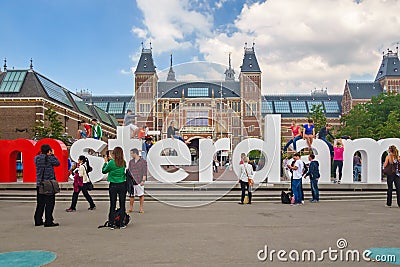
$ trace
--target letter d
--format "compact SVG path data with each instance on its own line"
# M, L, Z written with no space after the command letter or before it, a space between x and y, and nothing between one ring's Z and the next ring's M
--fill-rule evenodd
M259 250L257 253L257 257L259 261L266 261L268 257L268 246L266 245L265 244L264 249ZM263 254L265 255L262 255Z

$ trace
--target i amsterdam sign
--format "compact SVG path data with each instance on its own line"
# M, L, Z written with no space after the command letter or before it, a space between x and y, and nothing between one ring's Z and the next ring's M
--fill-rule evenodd
M71 147L69 156L66 146L60 141L52 139L43 139L38 142L26 139L6 140L0 140L0 154L3 161L2 175L0 177L0 183L11 183L17 181L16 172L16 161L19 151L23 156L23 183L32 183L36 181L35 172L34 157L39 153L41 144L48 144L53 148L55 156L60 159L60 166L54 169L58 182L68 182L68 157L77 162L79 155L86 155L90 160L93 170L90 178L95 182L105 178L101 171L104 159L88 154L89 149L100 153L108 145L108 149L111 150L118 146L123 148L126 161L130 160L130 150L137 147L140 151L142 145L139 140L130 138L130 128L119 126L117 130L117 138L108 140L108 144L102 141L93 139L82 139L75 142ZM281 120L280 115L266 115L265 122L264 139L250 138L241 141L234 149L232 155L233 169L237 176L240 170L239 162L241 153L248 153L253 150L261 150L266 160L266 165L260 170L255 172L254 179L255 183L260 183L268 177L268 183L280 183L281 159L280 155L281 143ZM381 183L382 171L381 157L391 144L400 148L400 138L392 138L376 141L369 138L363 138L354 140L343 140L344 148L343 183L353 183L353 156L356 151L360 152L363 160L361 181L365 183L372 184ZM167 183L176 183L185 179L189 174L181 168L172 173L166 171L162 166L167 165L183 166L191 164L191 156L189 148L181 141L169 138L158 141L150 150L147 156L149 173L157 180ZM222 138L215 142L210 139L199 139L199 183L213 183L212 161L216 151L231 151L231 143L229 138ZM313 143L313 147L316 152L316 160L320 162L321 183L330 183L331 163L329 148L322 140L316 139ZM305 140L298 140L297 145L298 152L307 147ZM165 155L165 149L173 149L177 152L174 156Z

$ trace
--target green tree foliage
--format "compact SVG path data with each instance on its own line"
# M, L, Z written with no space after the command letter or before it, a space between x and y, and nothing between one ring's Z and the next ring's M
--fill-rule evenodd
M400 135L400 95L388 94L381 94L378 96L372 98L370 102L362 104L355 105L348 115L344 116L342 119L342 134L351 136L353 138L372 138L376 140L387 138L398 138Z
M68 139L69 137L64 134L64 129L63 124L59 119L57 113L51 108L50 108L45 111L44 116L44 122L40 121L35 123L35 124L32 129L32 130L35 134L33 139L38 140L46 138L51 138L59 140L64 142L65 143L69 143Z
M308 119L312 119L314 123L316 133L323 127L326 125L326 120L327 122L326 116L323 109L322 105L312 105L311 111L310 111L308 115Z

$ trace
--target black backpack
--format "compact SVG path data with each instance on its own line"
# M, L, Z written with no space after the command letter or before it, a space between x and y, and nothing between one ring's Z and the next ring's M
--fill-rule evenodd
M126 213L125 214L124 218L121 221L120 208L119 208L115 211L114 216L113 226L120 227L124 225L128 225L131 219L130 215ZM108 227L109 225L109 221L107 221L102 225L97 227L99 228Z
M291 195L290 191L289 193L287 193L283 191L281 193L281 200L282 204L290 204L291 202Z

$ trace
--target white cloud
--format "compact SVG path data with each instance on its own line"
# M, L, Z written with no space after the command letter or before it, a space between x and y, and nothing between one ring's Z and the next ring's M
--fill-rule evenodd
M135 27L131 31L140 38L151 40L154 47L158 48L153 52L159 54L165 52L169 52L176 49L186 49L194 47L194 37L201 37L210 35L211 31L213 18L207 13L203 13L193 10L188 0L137 0L137 4L143 13L144 17L143 23L146 29Z
M374 76L380 64L381 56L380 50L384 49L394 41L398 41L400 21L398 14L400 7L400 1L392 0L375 0L363 1L358 4L350 0L324 1L300 0L280 0L278 1L268 1L251 5L244 5L241 13L233 24L239 30L230 36L225 33L216 33L213 37L196 39L199 45L199 51L204 54L206 60L213 61L226 62L227 52L233 51L232 61L238 71L242 61L243 51L243 45L246 41L250 44L255 41L256 54L263 73L263 93L308 92L315 87L327 87L330 93L342 93L345 81L352 75L362 75L368 73Z
M194 1L184 0L137 0L137 5L142 11L144 28L136 27L132 29L133 33L140 38L152 41L155 55L173 51L184 50L192 55L186 59L196 61L199 57L211 62L227 64L229 52L232 52L232 62L238 78L243 57L243 48L245 41L250 45L255 42L256 55L262 71L263 93L306 93L315 88L327 88L330 93L342 94L345 80L353 76L364 76L368 74L374 77L379 67L383 51L396 41L400 41L399 34L400 18L398 14L400 7L400 0L365 0L356 2L352 0L321 1L309 0L270 0L259 3L245 4L241 7L241 11L234 21L227 21L225 26L229 25L230 33L220 31L222 25L214 25L213 12L224 8L226 0L212 1L198 0ZM137 63L138 54L131 58ZM175 73L179 79L179 72ZM194 74L197 78L199 73Z

